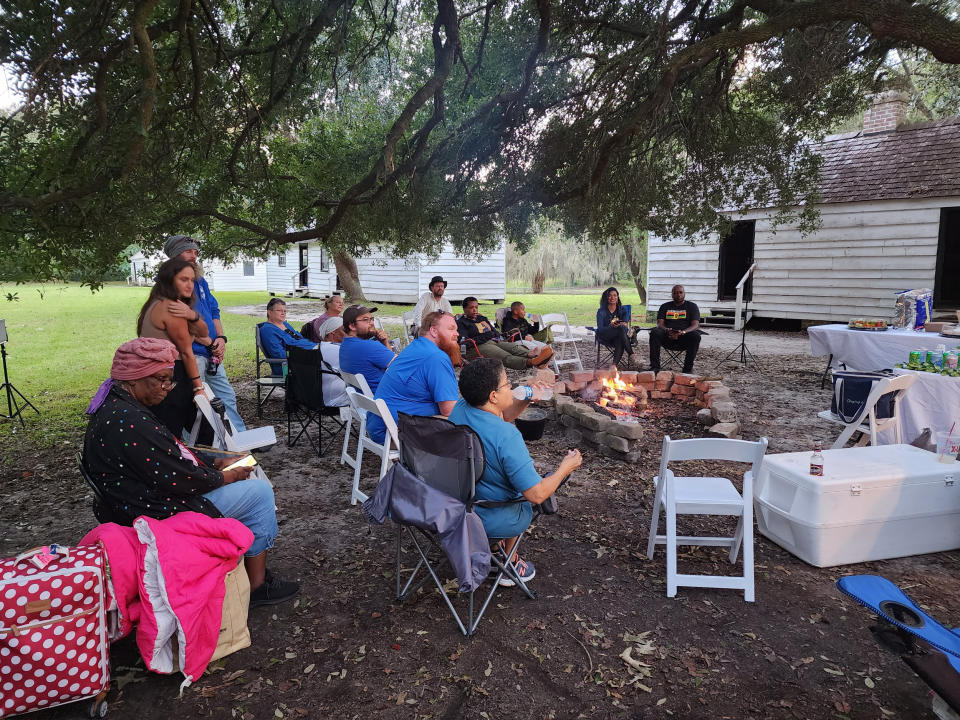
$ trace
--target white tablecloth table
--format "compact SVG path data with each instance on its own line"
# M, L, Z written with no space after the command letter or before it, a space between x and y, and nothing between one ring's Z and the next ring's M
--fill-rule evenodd
M911 350L933 350L942 343L948 350L960 345L960 339L943 337L938 333L919 332L905 329L889 329L885 331L875 331L853 330L843 323L808 327L812 356L832 356L833 366L843 362L849 369L868 371L891 368L898 363L907 363Z
M904 395L901 403L900 412L903 442L910 443L928 426L935 433L939 431L949 431L953 423L958 423L955 432L960 432L960 378L951 377L927 372L918 372L895 368L894 373L899 375L910 374L916 375L917 379ZM881 444L893 443L892 433L882 432L878 439Z

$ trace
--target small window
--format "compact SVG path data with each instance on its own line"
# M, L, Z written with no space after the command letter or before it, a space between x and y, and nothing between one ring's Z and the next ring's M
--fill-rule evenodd
M286 265L286 257L284 253L278 253L277 258L277 262L279 267L285 267Z
M254 276L254 263L251 261L245 261L243 264L243 276Z
M320 270L322 272L329 272L329 261L327 252L325 249L321 249Z

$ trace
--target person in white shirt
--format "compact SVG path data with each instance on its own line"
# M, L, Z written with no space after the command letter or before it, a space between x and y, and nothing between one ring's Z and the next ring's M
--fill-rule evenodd
M318 330L321 340L319 347L323 360L339 373L341 364L339 360L340 344L344 336L343 327L343 320L341 316L332 316L323 322ZM344 381L338 376L327 373L323 373L322 378L323 403L328 407L344 407L349 404Z
M430 313L442 310L452 314L452 308L448 300L443 296L448 283L440 276L434 276L429 283L429 290L420 297L414 310L414 324L418 329L422 323L423 317Z

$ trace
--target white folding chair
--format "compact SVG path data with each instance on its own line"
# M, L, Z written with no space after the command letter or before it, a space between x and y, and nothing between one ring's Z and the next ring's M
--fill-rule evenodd
M352 465L354 470L351 494L351 504L355 505L358 501L363 502L369 497L359 489L359 483L363 454L365 449L377 454L381 460L378 481L388 471L391 461L399 459L399 446L397 426L384 400L368 398L349 385L346 391L352 406L360 418L358 436L357 453ZM367 433L367 419L371 414L379 416L387 427L383 443L377 443Z
M409 345L415 338L414 333L415 315L415 311L411 310L403 313L401 315L403 327L403 334L404 346Z
M916 375L911 374L882 379L875 383L860 414L849 424L829 410L818 412L819 419L846 426L833 445L832 449L842 448L856 431L864 434L859 444L864 444L868 436L870 445L878 445L878 432L892 429L894 436L893 444L903 443L900 415L900 406L901 398L917 379ZM888 393L895 393L893 401L893 415L889 418L876 418L876 406L881 397Z
M767 438L755 442L714 438L702 438L673 441L666 435L663 442L659 475L654 478L655 492L648 540L647 557L652 560L656 544L666 544L667 574L667 597L675 597L679 586L709 588L725 588L743 590L745 601L754 602L753 505L753 481L759 471L767 445ZM724 576L677 574L677 545L695 545L729 547L729 562L735 563L742 543L743 549L743 574L739 576ZM743 475L743 494L739 493L729 479L720 477L676 477L668 466L670 461L717 460L752 463L752 467ZM739 518L733 537L677 536L677 515L711 515L734 516ZM657 534L661 507L666 511L666 534Z
M349 454L349 446L352 423L356 421L358 428L358 433L362 433L361 420L364 413L359 412L352 404L347 407L347 413L340 418L345 421L344 441L339 464L348 464L351 468L355 467L355 458ZM352 387L366 397L372 400L374 396L363 374L353 374L340 370L341 377L348 388Z
M267 426L240 431L236 431L225 423L223 418L219 413L214 411L211 403L214 399L215 395L207 384L203 383L204 394L194 394L194 402L198 409L196 418L188 437L187 445L195 446L204 417L212 427L214 432L213 447L224 450L242 453L258 448L268 447L277 443L274 426Z
M543 328L550 327L553 338L552 345L554 352L552 361L555 373L560 374L560 367L564 365L574 365L578 371L582 371L583 367L577 345L577 339L574 335L570 326L565 312L545 314L542 317Z

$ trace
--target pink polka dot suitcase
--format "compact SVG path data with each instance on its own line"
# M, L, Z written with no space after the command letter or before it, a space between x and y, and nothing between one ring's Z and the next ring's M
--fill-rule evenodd
M53 546L31 550L13 558L0 559L0 719L76 701L91 700L90 717L104 717L107 709L105 700L110 680L107 610L110 597L106 556L100 544L73 548Z

